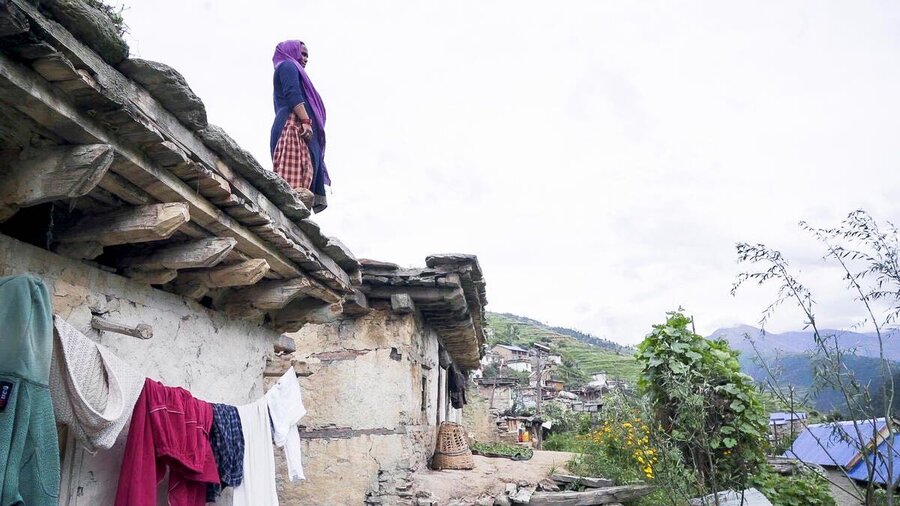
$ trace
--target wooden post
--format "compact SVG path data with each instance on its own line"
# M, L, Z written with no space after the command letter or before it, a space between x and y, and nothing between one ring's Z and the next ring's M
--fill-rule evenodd
M153 331L151 326L143 323L135 326L130 326L114 322L95 316L91 319L91 326L97 330L116 333L130 336L142 339L150 339L153 335Z
M13 215L18 209L50 201L84 196L96 187L111 165L114 157L112 148L105 144L91 144L87 145L57 147L42 149L21 158L9 154L0 161L0 174L4 179L4 183L0 189L0 223Z

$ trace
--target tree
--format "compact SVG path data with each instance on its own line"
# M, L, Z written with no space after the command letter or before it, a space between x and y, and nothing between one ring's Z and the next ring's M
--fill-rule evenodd
M875 332L879 349L879 374L882 385L872 397L867 385L860 382L845 360L854 352L843 347L837 335L823 331L820 327L813 295L797 276L786 258L778 251L761 244L738 243L737 248L739 261L760 268L739 275L731 293L748 282L761 285L774 283L778 288L776 300L765 309L760 323L763 328L778 308L787 302L795 306L804 314L804 329L812 329L815 345L815 355L819 365L816 369L816 382L840 392L852 416L852 436L858 441L868 475L867 486L860 498L868 505L876 504L876 486L873 479L880 449L867 443L876 439L876 420L884 418L886 455L894 455L894 435L897 429L891 415L894 407L894 372L884 353L884 343L888 336L885 331L896 324L900 315L900 244L896 227L889 223L882 226L863 210L851 212L836 228L816 228L803 221L800 227L814 236L824 248L824 259L837 268L845 281L851 299L860 305L866 317L853 325L854 330L867 327ZM893 506L896 478L892 458L885 458L886 475L892 477L886 488L886 505ZM784 393L774 383L773 393L784 397ZM872 422L864 424L858 418Z

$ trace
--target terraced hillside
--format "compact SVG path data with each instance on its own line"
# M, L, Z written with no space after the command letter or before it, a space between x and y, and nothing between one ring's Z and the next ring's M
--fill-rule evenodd
M558 327L552 328L536 320L510 314L488 313L489 333L488 340L490 347L499 344L510 344L528 348L536 342L540 342L549 346L552 352L560 354L563 359L563 365L556 375L570 387L576 387L589 381L592 374L606 372L610 378L623 379L634 385L640 368L633 356L634 349L613 342L570 329Z

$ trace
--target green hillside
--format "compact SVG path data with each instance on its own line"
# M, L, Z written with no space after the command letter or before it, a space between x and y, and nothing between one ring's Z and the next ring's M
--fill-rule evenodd
M489 327L488 340L489 345L508 344L529 348L536 342L540 342L550 347L552 352L562 356L563 364L557 374L557 378L567 383L567 387L577 387L589 381L592 374L604 372L611 378L622 379L633 385L636 381L640 368L633 355L634 349L573 330L562 328L552 328L538 321L510 314L487 313Z

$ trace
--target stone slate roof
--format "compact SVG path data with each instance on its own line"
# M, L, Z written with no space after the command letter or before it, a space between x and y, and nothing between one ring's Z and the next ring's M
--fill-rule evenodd
M426 267L417 269L403 269L395 264L362 259L362 290L369 299L390 299L397 310L398 300L411 300L417 310L421 312L427 324L436 330L445 348L458 366L465 370L478 369L485 344L484 327L486 323L484 307L487 303L484 277L476 256L460 254L429 255L426 259Z

